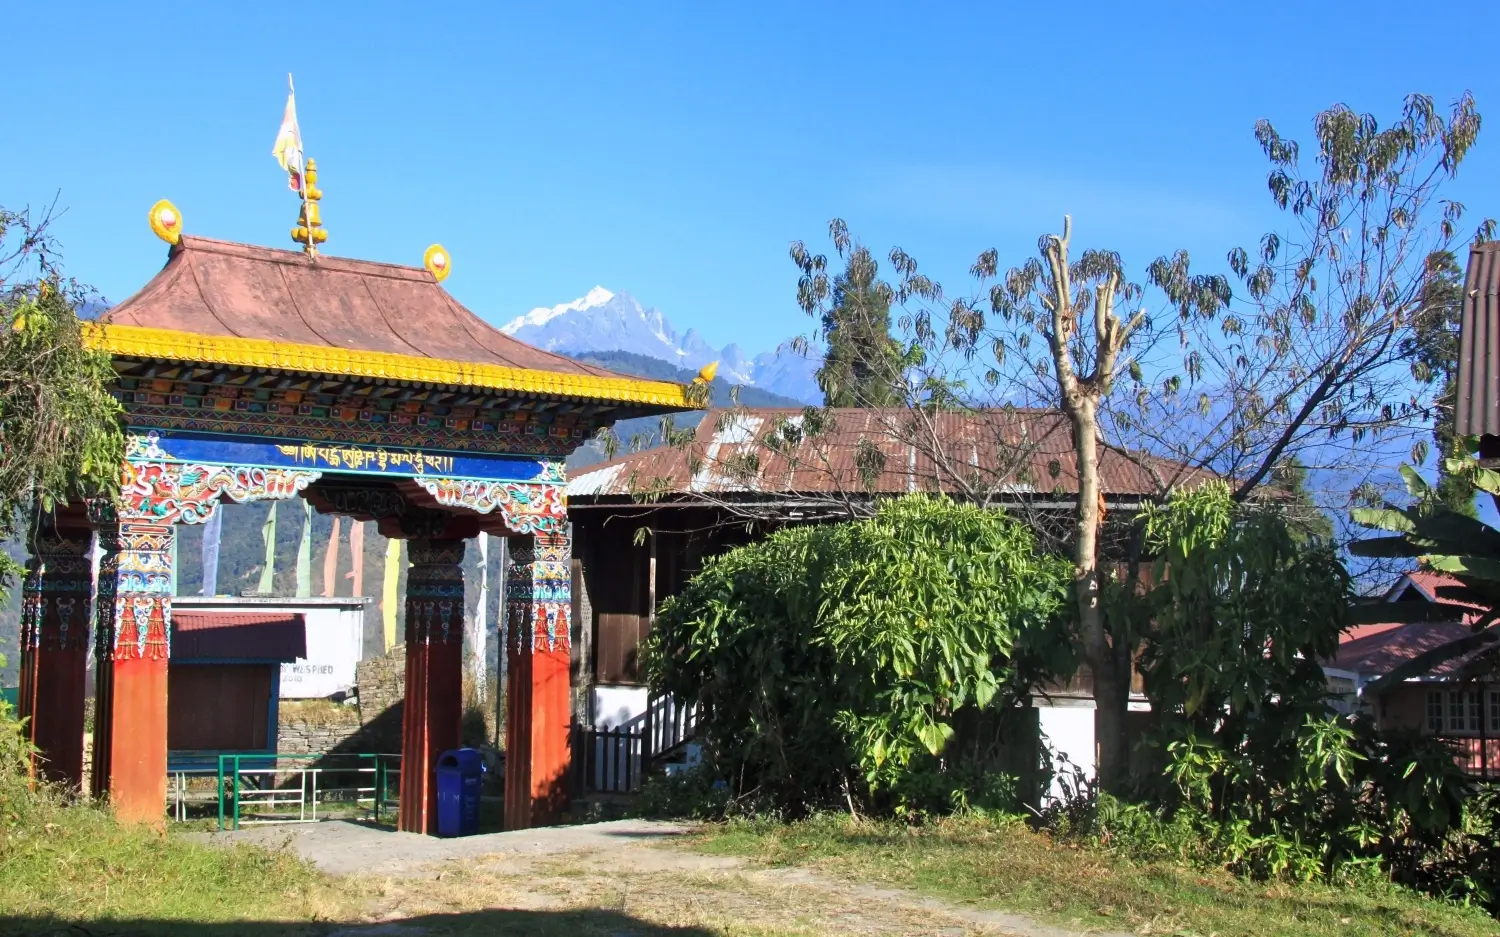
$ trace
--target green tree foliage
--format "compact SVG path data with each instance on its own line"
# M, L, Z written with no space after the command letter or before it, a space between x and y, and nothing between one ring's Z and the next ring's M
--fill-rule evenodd
M78 312L88 293L75 282L62 277L55 263L56 246L47 232L47 218L35 222L27 212L0 211L0 366L0 540L15 540L19 524L56 505L86 495L106 493L118 485L123 446L119 406L107 389L113 378L109 355L85 348ZM15 572L14 563L0 556L0 585Z
M1408 97L1390 123L1340 104L1314 116L1312 145L1305 149L1265 120L1255 126L1255 140L1269 162L1268 189L1282 222L1250 249L1236 248L1226 257L1228 274L1197 273L1186 251L1157 258L1137 284L1115 251L1072 248L1070 224L1039 242L1038 256L1008 269L995 249L981 253L971 269L981 288L977 295L949 296L899 247L888 254L897 278L890 288L914 412L936 400L962 400L966 406L1060 407L1071 426L1079 496L1074 500L1075 644L1093 675L1099 727L1099 775L1106 788L1125 779L1128 690L1135 649L1127 638L1131 623L1106 616L1100 601L1115 556L1108 556L1097 468L1100 451L1149 454L1155 501L1202 478L1203 469L1234 480L1236 501L1261 500L1266 487L1297 462L1353 484L1366 476L1369 439L1416 432L1429 419L1428 388L1413 383L1406 343L1415 325L1451 305L1441 268L1430 260L1459 245L1463 206L1442 194L1477 139L1481 115L1467 93L1445 110L1419 93ZM802 272L798 298L809 312L829 309L827 263L796 244L792 253ZM833 223L835 245L851 243L841 222ZM1494 222L1483 221L1474 237L1489 237ZM1127 560L1140 559L1139 543L1126 546ZM942 458L929 442L925 457Z
M1334 528L1330 517L1323 511L1309 486L1309 471L1297 454L1286 458L1272 470L1268 484L1257 500L1273 503L1282 511L1293 529L1299 536L1317 538L1330 543L1334 538Z
M1319 662L1335 652L1352 594L1349 577L1330 542L1305 539L1279 506L1239 507L1227 483L1210 482L1192 491L1179 493L1163 506L1148 508L1143 519L1147 549L1156 559L1153 579L1159 584L1148 593L1140 665L1154 711L1173 714L1187 730L1219 739L1221 745L1238 750L1252 744L1259 726L1294 727L1325 711L1325 679ZM1258 764L1279 757L1274 743L1255 755Z
M708 706L713 761L740 793L754 791L789 812L859 800L873 810L949 809L955 798L978 802L992 799L994 779L960 768L955 733L976 713L1004 714L1031 687L1052 674L1068 672L1067 642L1059 627L1068 576L1067 563L1037 553L1029 530L1002 514L919 494L883 504L871 520L787 529L711 560L681 593L664 603L646 649L647 669L652 687Z
M1464 454L1463 442L1454 433L1464 274L1452 251L1443 250L1432 253L1427 260L1428 278L1424 284L1421 308L1411 323L1411 334L1402 342L1403 352L1409 360L1413 377L1424 386L1438 388L1432 402L1432 432L1434 445L1439 455L1440 476L1436 491L1437 498L1454 510L1477 517L1474 488L1463 477L1450 474L1443 467L1448 459L1460 457ZM1414 455L1418 462L1424 461L1423 445Z
M1497 898L1494 800L1474 799L1449 749L1433 739L1378 735L1367 720L1343 718L1329 709L1320 661L1334 653L1352 596L1349 577L1330 543L1301 534L1294 519L1276 505L1237 505L1227 485L1215 482L1175 497L1144 515L1145 542L1156 557L1155 587L1136 599L1135 621L1144 621L1141 668L1158 728L1155 740L1165 756L1165 771L1140 778L1141 806L1106 802L1096 829L1147 853L1221 862L1253 876L1310 879L1339 875L1361 865L1378 865L1403 882L1439 893L1458 893L1492 905Z
M891 309L893 294L889 285L880 279L878 263L867 248L853 242L844 223L835 220L829 228L839 257L845 260L845 270L832 278L831 289L820 257L811 257L800 243L793 245L792 256L804 273L798 294L804 308L811 313L828 301L821 318L821 337L826 345L824 360L816 375L828 407L884 408L904 405L907 397L902 379L902 349L891 337Z

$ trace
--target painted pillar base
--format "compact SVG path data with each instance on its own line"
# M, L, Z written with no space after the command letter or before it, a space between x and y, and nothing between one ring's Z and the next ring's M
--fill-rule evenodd
M36 750L31 766L32 776L78 790L85 784L82 772L86 674L92 570L89 557L92 534L87 530L56 530L54 518L43 519L44 533L33 536L23 596L18 714L24 721L26 737Z
M568 735L571 706L570 669L571 568L568 539L561 533L539 532L532 537L514 537L511 550L513 561L507 583L508 678L506 747L505 828L521 829L554 823L568 805L567 782L571 758Z
M436 835L437 829L435 764L442 753L461 745L463 580L461 566L465 551L465 541L413 539L408 544L411 566L408 572L406 603L406 674L398 828L404 831Z
M167 737L167 684L171 606L174 578L171 563L172 525L129 521L100 526L101 557L98 598L96 710L92 789L96 796L107 798L120 820L161 826L165 821Z

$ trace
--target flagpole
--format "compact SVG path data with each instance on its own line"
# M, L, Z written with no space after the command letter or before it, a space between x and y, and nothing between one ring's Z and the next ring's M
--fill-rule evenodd
M313 238L308 192L307 167L308 158L306 153L305 140L300 133L300 116L297 123L297 132L299 139L301 163L299 167L299 192L304 207L303 216L308 232L308 241L306 245L306 252L311 256L316 256L317 252ZM292 73L288 72L289 93L294 96L295 92Z

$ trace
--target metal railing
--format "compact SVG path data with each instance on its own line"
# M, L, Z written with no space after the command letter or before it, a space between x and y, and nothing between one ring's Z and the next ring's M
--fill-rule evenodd
M572 728L572 759L575 789L607 793L631 793L639 789L646 734L642 730L623 727L599 729L575 724Z
M681 701L669 695L650 697L644 717L646 739L645 756L648 762L654 762L695 737L698 724L699 706L697 702Z
M226 753L217 756L216 791L219 829L240 829L242 825L317 822L321 806L326 819L330 808L352 808L378 822L399 797L400 755L353 753L313 754ZM179 819L184 814L179 802Z
M572 728L573 783L576 790L606 793L632 793L639 789L642 780L662 758L696 738L700 709L697 703L679 701L669 696L654 696L649 699L645 712L618 726L595 727L575 724Z

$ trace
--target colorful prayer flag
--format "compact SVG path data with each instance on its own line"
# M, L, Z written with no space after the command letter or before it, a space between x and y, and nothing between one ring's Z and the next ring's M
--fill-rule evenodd
M470 643L473 660L473 680L478 701L482 704L486 701L487 679L487 645L488 627L487 614L489 598L488 561L488 534L482 530L478 535L478 547L480 580L478 602L473 619L473 630Z
M271 501L269 507L268 514L263 526L264 562L259 581L257 591L262 594L269 595L274 591L274 568L275 562L277 502Z
M272 154L282 169L289 174L289 187L295 192L301 193L304 163L302 140L296 114L294 91L289 74L289 93L285 107L283 119L273 146Z
M359 597L364 595L363 573L364 547L364 522L359 520L352 520L349 534L351 557L351 571L345 575L352 580L352 596Z
M203 527L201 548L202 582L201 595L208 597L217 596L217 577L222 533L223 509L222 504L212 514Z
M323 570L323 597L336 597L336 578L340 541L341 527L341 517L335 516L332 520L332 529L324 559Z
M304 522L296 559L296 598L311 598L311 533L313 522L311 503L304 499L301 503L303 504Z
M397 621L398 583L401 567L401 540L393 539L388 541L383 574L382 606L385 650L397 645Z

